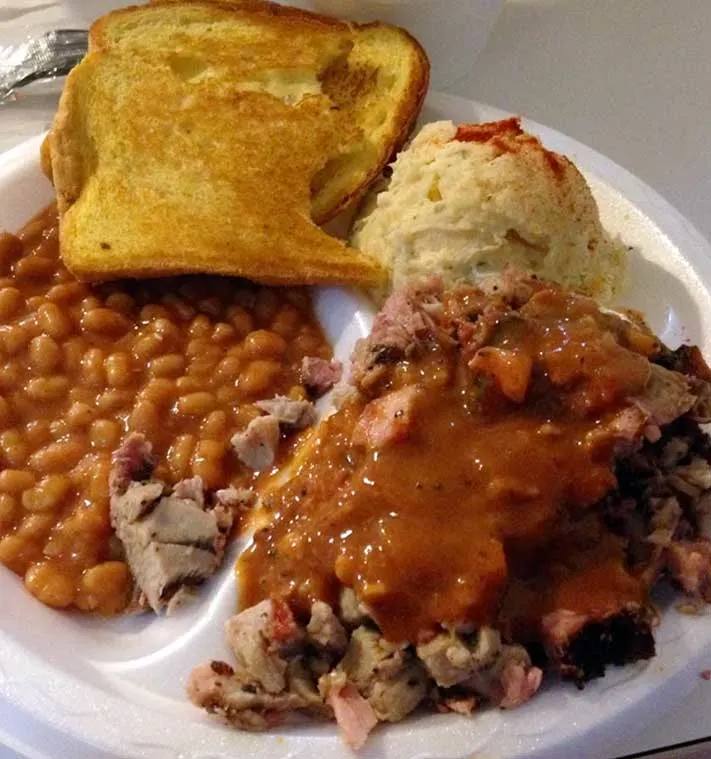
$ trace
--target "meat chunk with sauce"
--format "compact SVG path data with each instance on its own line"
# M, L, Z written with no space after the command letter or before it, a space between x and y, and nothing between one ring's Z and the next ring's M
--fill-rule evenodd
M198 477L179 482L170 491L162 482L151 479L153 467L150 457L150 445L140 435L132 435L116 453L110 480L110 512L112 524L123 546L129 567L140 590L139 605L148 605L156 613L173 609L189 598L195 587L213 575L221 563L228 534L232 525L232 511L219 503L207 508L202 480Z
M418 393L417 387L408 386L374 400L367 404L353 430L352 440L355 445L362 445L375 449L381 448L389 444L400 442L407 439L413 426L416 400Z
M343 369L341 362L334 359L328 360L313 356L307 356L302 359L300 373L301 381L312 397L320 397L330 390L341 380Z
M259 471L269 468L274 462L282 428L299 430L316 423L316 413L312 402L304 400L296 400L283 396L276 396L271 399L256 402L255 406L266 413L262 416L252 419L245 430L237 433L231 439L232 446L239 459L249 468Z
M243 595L251 604L269 598L233 620L229 628L236 665L226 674L203 668L195 677L212 696L200 700L238 724L265 724L283 719L290 708L336 719L348 745L358 749L378 723L402 720L420 705L466 714L486 703L507 709L523 705L539 691L545 668L581 687L610 667L650 658L655 652L650 586L664 573L696 600L711 597L711 543L700 535L704 512L711 509L711 441L697 424L711 408L711 371L693 350L668 351L639 319L600 309L591 299L509 269L480 287L464 285L445 291L436 279L393 293L375 319L373 332L354 349L351 396L317 429L293 476L264 496L275 519L259 533L240 564ZM299 411L276 398L261 404L262 411L286 425L298 426ZM244 689L262 700L244 705Z

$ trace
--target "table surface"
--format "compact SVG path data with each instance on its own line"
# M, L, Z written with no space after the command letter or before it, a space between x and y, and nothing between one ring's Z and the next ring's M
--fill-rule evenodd
M484 52L472 64L472 71L448 87L447 91L527 116L558 130L603 153L651 185L682 212L707 238L711 239L711 142L708 138L711 103L711 0L508 0ZM664 756L711 759L711 749L697 743L711 734L711 682L699 681L691 697L640 735L624 738L608 759L637 755L675 745L680 746ZM0 152L48 127L57 94L40 90L0 109ZM27 33L55 27L69 21L65 7L55 0L4 0L0 5L0 45ZM18 755L0 745L0 759L13 759ZM86 0L84 8L95 7L112 0Z

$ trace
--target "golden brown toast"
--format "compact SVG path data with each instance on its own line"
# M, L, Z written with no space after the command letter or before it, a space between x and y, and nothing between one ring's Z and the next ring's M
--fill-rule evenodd
M311 220L326 221L360 195L408 135L422 103L428 79L428 63L420 47L404 31L381 25L358 26L259 0L161 0L146 6L128 8L109 14L91 27L89 53L68 77L50 139L51 168L59 203L61 252L66 264L81 279L205 272L237 275L268 283L334 283L370 285L383 279L380 264L323 233Z

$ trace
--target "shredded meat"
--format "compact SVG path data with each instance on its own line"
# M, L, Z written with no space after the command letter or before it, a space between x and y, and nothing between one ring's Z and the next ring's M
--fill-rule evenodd
M112 524L123 545L128 563L140 592L138 606L148 605L157 613L164 610L171 611L190 597L194 587L212 576L221 563L228 534L232 525L232 510L218 502L212 507L206 506L205 489L199 477L181 481L170 492L161 481L137 479L151 476L150 447L142 436L132 435L116 453L110 480L110 511Z
M341 362L334 360L327 360L319 357L309 356L303 357L300 374L302 382L309 392L311 396L317 398L322 396L332 388L341 380L343 368Z
M269 415L264 415L251 420L245 430L234 435L231 440L231 444L240 460L249 468L259 471L269 468L275 460L276 450L279 440L279 422L276 417Z

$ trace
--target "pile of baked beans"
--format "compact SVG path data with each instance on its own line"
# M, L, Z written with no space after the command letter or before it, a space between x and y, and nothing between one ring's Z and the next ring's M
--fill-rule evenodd
M145 433L159 459L156 475L168 483L199 474L209 489L244 484L250 476L230 450L229 439L259 413L252 403L280 392L296 399L306 395L297 373L303 355L330 357L330 349L312 313L306 290L259 287L229 278L195 277L119 282L96 286L77 282L59 260L56 210L51 207L31 221L17 236L0 233L0 562L23 577L27 589L45 604L115 615L126 607L133 583L110 526L108 482L112 453L131 431Z

